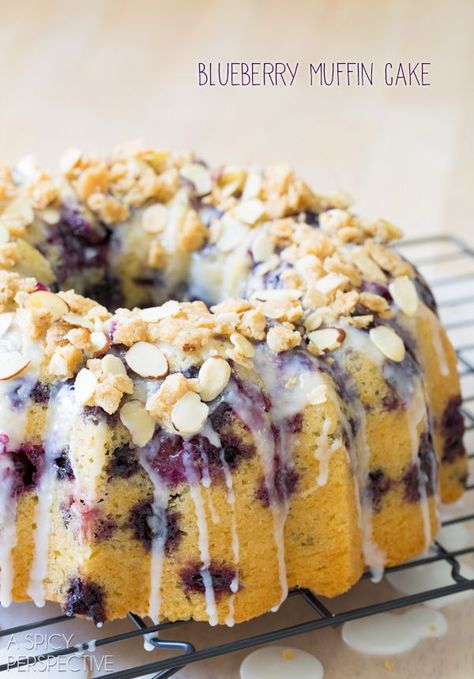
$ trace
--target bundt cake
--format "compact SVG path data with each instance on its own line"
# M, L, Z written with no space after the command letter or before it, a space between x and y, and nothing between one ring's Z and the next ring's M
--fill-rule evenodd
M401 563L427 548L437 531L439 501L454 501L462 494L467 472L455 353L438 319L433 296L420 274L388 244L400 233L386 221L365 222L352 213L341 196L323 197L282 166L259 171L226 165L214 171L194 156L143 149L122 149L109 159L90 158L75 150L66 153L58 173L50 176L28 156L14 168L0 167L0 601L60 602L67 614L87 615L97 623L125 616L129 610L159 620L193 619L231 625L277 608L293 587L308 588L318 595L333 596L350 589L367 567L379 579L385 566Z

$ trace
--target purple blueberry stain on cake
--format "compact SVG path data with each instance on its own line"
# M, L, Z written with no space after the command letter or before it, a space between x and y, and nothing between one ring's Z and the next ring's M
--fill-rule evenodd
M442 461L445 463L452 463L457 459L465 456L465 449L463 441L465 426L464 418L461 411L462 400L460 394L450 399L444 411L441 421L441 431L444 438Z
M45 452L42 446L25 443L20 448L9 453L13 466L13 482L11 492L14 497L17 497L36 488L40 480L44 466L45 458Z
M256 499L265 507L269 507L271 503L276 502L280 504L284 504L295 493L299 478L299 476L293 465L289 463L283 463L280 456L276 455L274 459L273 477L270 485L265 477L260 477L255 494Z
M224 481L224 471L222 465L222 456L232 471L236 469L242 461L251 458L255 453L255 447L242 441L236 434L224 432L220 434L221 447L214 446L207 437L198 434L189 439L184 439L178 435L171 434L159 429L144 450L149 463L154 470L169 487L175 487L181 483L188 483L188 469L190 465L199 482L207 472L213 480Z
M165 554L169 554L176 550L183 534L179 526L180 516L179 512L170 510L169 508L161 509L157 514L154 510L151 498L135 504L130 511L128 525L133 532L135 538L143 544L147 550L150 550L154 539L162 539Z
M118 529L118 524L114 519L110 518L98 518L96 522L95 526L93 530L94 537L97 542L102 542L107 540L111 538L115 533Z
M65 449L56 457L53 464L55 471L57 479L61 481L71 481L75 480L75 475L73 470L69 453L69 449Z
M67 616L82 615L92 619L94 623L100 625L105 621L104 593L102 587L96 583L82 579L81 577L76 577L71 579L69 586L65 593L64 611Z
M117 424L118 420L118 413L116 412L112 414L107 413L104 409L99 406L83 406L82 414L85 421L91 422L96 425L98 425L102 423L106 424L112 428Z
M421 495L420 487L422 484L422 480L419 467L417 463L413 463L407 469L402 478L404 500L410 503L415 503L419 502Z
M232 584L236 577L236 570L230 565L214 561L211 562L208 568L204 568L202 564L198 562L191 563L180 571L180 576L184 590L188 594L194 593L205 594L205 583L203 575L209 574L216 599L226 594L230 595L232 592Z
M50 399L51 389L49 384L37 381L29 395L32 401L36 404L44 405L48 403Z
M438 466L436 454L434 448L432 435L430 431L424 431L420 438L418 454L420 471L424 477L427 495L433 495L436 488L437 472Z
M140 464L135 452L130 446L125 444L117 448L112 452L111 457L107 465L106 472L109 478L117 478L128 479L140 470Z
M389 492L392 486L391 478L380 468L369 471L367 488L371 498L373 510L378 513L381 509L384 496Z

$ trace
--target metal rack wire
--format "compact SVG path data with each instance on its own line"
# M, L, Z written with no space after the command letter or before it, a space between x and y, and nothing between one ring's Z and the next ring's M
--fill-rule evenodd
M163 639L160 633L172 630L179 626L192 625L191 621L151 625L133 613L129 614L130 631L28 658L20 658L17 664L0 664L0 673L14 667L83 652L134 639L147 639L157 651L174 651L176 655L101 676L111 679L130 679L154 673L153 679L164 679L173 675L186 665L331 626L337 626L348 621L421 603L474 588L474 579L468 579L461 574L459 556L474 554L474 544L462 549L448 550L437 540L430 555L386 570L391 572L422 567L427 564L443 561L451 567L451 583L445 586L362 606L354 609L334 613L317 597L307 590L291 591L289 597L300 597L307 605L311 614L311 620L197 650L191 642ZM474 328L474 250L455 238L448 236L438 236L402 242L401 249L426 275L437 298L441 317L455 344L462 381L474 380L474 339L469 334ZM67 624L72 618L57 616L0 631L0 638L28 632L41 630L58 623ZM474 432L474 390L465 396L463 407L467 433ZM443 521L443 527L463 522L474 521L474 492L470 499L473 512ZM442 275L444 265L452 266L454 262L459 273ZM467 344L459 336L468 331ZM469 458L474 460L474 447L469 452ZM474 491L472 482L466 489ZM440 250L427 254L427 250Z

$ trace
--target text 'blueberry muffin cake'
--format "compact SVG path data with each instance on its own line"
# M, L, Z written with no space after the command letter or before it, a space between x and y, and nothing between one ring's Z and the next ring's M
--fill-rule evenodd
M0 172L0 599L4 607L14 600L59 601L67 613L89 616L97 623L125 616L129 609L158 621L191 618L230 625L278 608L292 586L330 597L348 590L368 567L379 578L385 566L404 562L429 546L438 528L437 505L460 498L467 472L455 354L438 319L432 294L416 270L388 245L399 232L384 220L366 223L349 211L342 198L318 195L286 168L251 169L227 165L213 172L191 155L128 149L102 161L71 150L57 175L49 175L30 158Z

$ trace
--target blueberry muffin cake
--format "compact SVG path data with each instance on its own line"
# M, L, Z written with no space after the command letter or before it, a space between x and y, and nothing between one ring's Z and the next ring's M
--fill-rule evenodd
M438 319L433 295L416 269L389 245L400 233L384 219L368 223L355 215L341 197L319 195L287 168L247 169L231 165L212 170L194 155L126 148L105 159L68 151L55 175L40 168L30 156L0 174L0 603L59 601L67 613L88 616L97 623L125 616L129 610L159 620L193 619L231 625L277 608L294 586L319 594L332 597L349 589L368 567L379 578L384 568L414 557L431 543L438 528L438 505L461 497L467 471L455 354Z

